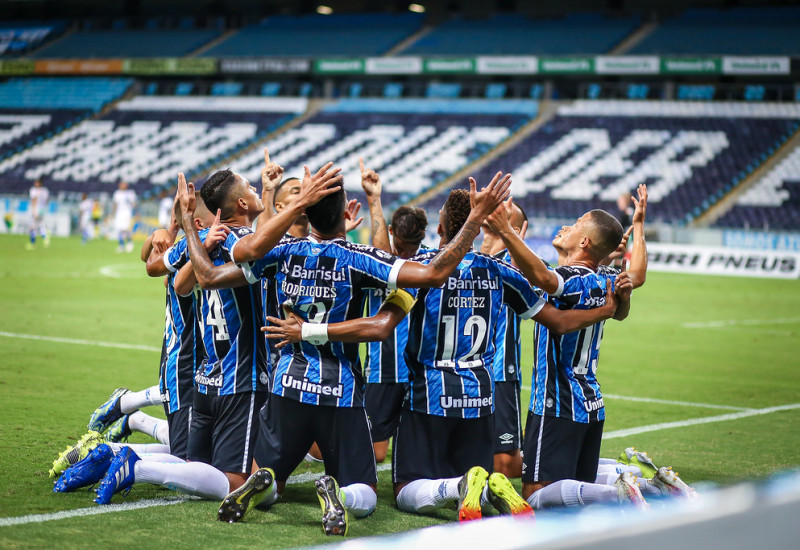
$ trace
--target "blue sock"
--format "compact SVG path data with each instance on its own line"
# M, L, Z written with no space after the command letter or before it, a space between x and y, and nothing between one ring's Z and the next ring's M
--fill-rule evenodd
M30 231L29 235L31 244L35 244L36 240L36 235L35 231Z

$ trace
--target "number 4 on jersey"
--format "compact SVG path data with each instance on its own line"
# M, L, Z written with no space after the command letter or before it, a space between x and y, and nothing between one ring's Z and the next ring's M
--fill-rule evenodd
M210 291L208 295L208 314L206 320L207 325L214 327L215 339L219 341L228 341L230 338L222 304L222 300L218 291Z

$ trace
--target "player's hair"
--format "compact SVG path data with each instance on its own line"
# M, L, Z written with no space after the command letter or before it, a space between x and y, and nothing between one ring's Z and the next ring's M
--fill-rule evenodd
M420 208L407 205L403 205L393 212L391 221L392 229L394 235L402 240L412 244L420 244L424 238L428 222L426 211Z
M317 203L306 208L306 214L310 225L323 235L330 235L336 230L342 221L346 204L346 197L344 189L342 185L335 185L334 187L339 187L337 191L325 197Z
M529 220L528 219L527 215L522 207L522 206L515 202L512 202L512 206L517 208L520 213L521 213L523 222L527 222Z
M469 215L471 209L470 202L469 191L462 189L451 190L448 198L443 207L443 219L444 225L443 229L447 240L452 240L464 224Z
M198 218L205 214L206 211L210 212L212 215L216 215L216 211L211 212L208 208L203 199L202 194L200 190L196 190L195 193L196 201L195 218Z
M208 210L215 213L219 208L223 219L231 217L233 213L231 206L238 197L238 193L235 197L231 192L234 188L237 181L236 174L229 169L225 169L216 172L209 177L201 188L201 196Z
M615 250L619 245L622 239L624 231L619 221L613 216L604 210L598 209L590 210L590 218L591 222L596 228L595 242L593 242L593 246L595 254L598 259L603 259Z
M278 198L280 195L282 190L287 183L294 181L300 181L299 178L294 177L290 177L285 179L276 187L275 192L273 198L273 206L278 202Z

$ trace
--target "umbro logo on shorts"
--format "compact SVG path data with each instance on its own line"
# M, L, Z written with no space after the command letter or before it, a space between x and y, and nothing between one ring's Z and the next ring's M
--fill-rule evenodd
M513 442L514 437L511 433L505 433L499 436L500 443L502 444L509 444Z

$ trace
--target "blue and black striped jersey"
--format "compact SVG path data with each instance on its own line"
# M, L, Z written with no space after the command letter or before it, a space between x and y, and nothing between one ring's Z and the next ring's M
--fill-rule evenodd
M263 319L261 289L259 284L248 284L237 288L213 290L204 290L200 317L206 354L206 358L196 371L194 379L196 391L211 395L227 395L257 391L266 391L268 381L266 352L263 335L259 332ZM224 243L215 248L210 256L214 265L220 266L232 260L232 248L240 238L253 232L250 227L230 227L230 233Z
M198 321L199 301L194 292L187 296L180 296L175 292L174 283L175 273L170 273L167 277L167 290L164 340L165 348L162 360L159 379L160 390L167 403L168 412L173 413L182 408L193 405L193 381L196 369L200 364L205 356L201 330Z
M490 415L493 411L495 334L498 322L502 315L501 308L504 303L524 319L529 319L538 313L545 304L517 269L498 258L470 251L441 288L410 290L418 298L409 315L409 333L405 356L409 370L410 398L405 405L412 410L438 416L472 418ZM417 256L412 259L425 263L432 261L438 251L432 251Z
M536 415L565 418L582 423L604 420L605 416L602 396L596 376L600 345L603 334L604 322L599 322L587 328L564 335L554 335L544 326L536 324L534 335L534 357L531 399L529 409ZM548 301L561 310L574 309L591 309L605 304L606 284L613 284L617 271L607 267L595 272L588 268L580 266L558 266L554 270L560 277L559 289L548 297Z
M294 312L305 320L317 323L333 323L362 317L368 289L393 287L403 260L373 247L351 243L341 239L319 242L308 239L285 239L261 259L241 266L249 281L274 278L276 282L278 300L281 304L290 300ZM271 392L300 402L327 406L350 407L362 407L364 400L364 382L357 344L329 342L319 348L305 341L291 346L282 347L277 366L272 376ZM285 316L281 309L279 317Z
M365 360L366 383L408 383L408 369L405 361L404 354L408 333L408 317L406 316L399 323L390 337L380 342L368 342ZM386 289L372 289L367 295L367 315L371 317L377 313L390 291Z
M493 366L495 382L520 382L519 371L521 356L521 348L520 333L521 319L505 303L502 307L502 312L498 320L496 330L494 334L495 344L495 352L493 362ZM511 258L507 249L494 256L510 264Z

